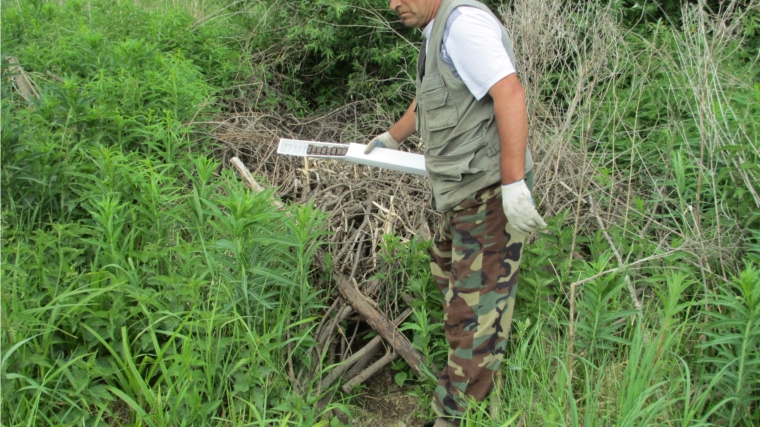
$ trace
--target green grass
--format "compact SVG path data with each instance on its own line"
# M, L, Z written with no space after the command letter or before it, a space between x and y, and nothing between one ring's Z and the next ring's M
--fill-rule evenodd
M4 83L2 142L3 230L2 265L2 425L269 425L273 419L284 425L311 425L321 413L311 405L318 396L311 389L297 394L283 365L289 356L298 371L318 362L310 359L312 320L323 307L324 293L313 286L311 259L323 236L322 214L308 206L277 208L271 203L272 191L252 195L227 168L205 153L214 146L194 136L196 116L214 114L230 79L246 73L238 64L240 54L222 39L230 32L226 27L186 31L193 19L176 10L167 14L149 13L127 3L100 2L26 3L20 8L9 2L3 6L3 55L15 55L36 81L43 96L29 107ZM62 79L45 78L47 70Z

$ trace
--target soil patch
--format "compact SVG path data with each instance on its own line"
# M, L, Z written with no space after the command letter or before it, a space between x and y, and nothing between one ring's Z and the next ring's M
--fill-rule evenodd
M398 387L393 379L394 371L388 367L372 377L367 383L364 392L353 401L360 409L355 412L354 425L365 427L417 427L422 425L426 420L428 400L411 395L413 387L409 386Z

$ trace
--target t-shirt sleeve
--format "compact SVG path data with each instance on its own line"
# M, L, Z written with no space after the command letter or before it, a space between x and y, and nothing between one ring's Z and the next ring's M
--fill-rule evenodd
M445 48L459 75L474 97L479 100L485 96L493 85L508 75L515 73L515 68L502 42L501 28L499 23L488 13L479 9L468 7L462 7L462 12L451 24L448 36L445 42Z

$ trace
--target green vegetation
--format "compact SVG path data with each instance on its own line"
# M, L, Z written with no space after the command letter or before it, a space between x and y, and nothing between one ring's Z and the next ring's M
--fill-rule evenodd
M323 370L313 333L333 297L329 266L317 265L315 253L325 243L325 215L308 204L277 207L270 202L274 192L250 193L222 163L207 123L242 105L257 111L313 118L348 102L357 102L356 132L384 129L410 99L419 34L393 22L385 1L235 2L85 0L60 2L3 0L2 33L2 306L1 425L341 425L329 410L352 411L363 390L316 405L326 392L300 373ZM516 316L496 405L474 405L465 425L674 426L760 426L760 131L760 9L750 1L677 6L675 2L587 2L576 6L536 0L488 3L499 9L515 37L532 118L532 141L539 164L537 195L550 227L526 248ZM431 363L440 365L446 354L440 319L440 297L427 269L429 242L386 235L375 273L390 299L403 290L417 296L413 315L402 329ZM9 57L16 57L41 96L28 104L9 83ZM393 365L396 383L410 385L424 407L416 417L424 420L433 380L415 380L402 362Z
M325 295L311 283L311 258L325 232L321 213L305 205L278 210L270 203L271 193L251 194L213 157L210 142L194 136L196 117L213 113L226 86L246 71L238 65L241 54L223 40L231 34L226 28L187 30L194 20L186 15L149 13L130 4L69 2L63 6L41 2L3 6L3 53L16 55L32 76L44 76L47 70L61 78L36 79L42 97L29 107L4 84L2 143L3 233L2 283L3 287L2 425L216 425L226 420L237 425L287 420L294 425L312 425L320 414L289 386L283 365L289 357L309 366L310 332Z

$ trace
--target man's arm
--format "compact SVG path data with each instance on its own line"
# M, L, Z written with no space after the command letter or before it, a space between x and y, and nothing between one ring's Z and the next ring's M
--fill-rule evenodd
M416 114L415 110L417 101L414 99L410 106L403 115L399 121L390 128L390 130L374 138L365 148L364 154L369 154L375 147L379 147L393 149L398 149L400 143L407 139L416 129Z
M494 102L495 119L498 127L501 153L501 184L509 184L523 179L525 174L525 158L527 146L528 123L525 91L517 78L516 74L511 74L496 83L490 88L489 93Z
M400 143L407 139L416 129L416 114L415 110L417 102L416 97L398 122L390 128L389 132L394 139L399 143Z
M500 160L502 188L502 204L509 224L514 228L525 234L529 234L539 228L546 227L546 223L536 210L532 195L524 180L528 130L527 109L525 92L516 75L512 73L499 81L490 88L489 93L494 101L494 111L499 133L501 155Z

